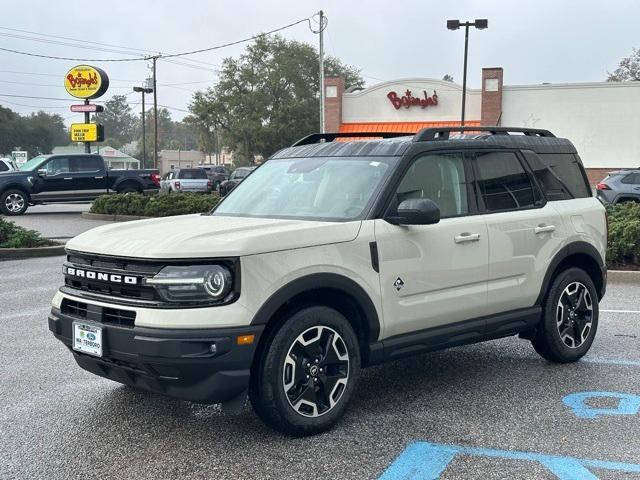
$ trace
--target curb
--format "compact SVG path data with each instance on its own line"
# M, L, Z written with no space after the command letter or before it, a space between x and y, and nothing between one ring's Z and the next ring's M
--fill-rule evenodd
M141 216L125 215L105 214L101 214L86 212L82 212L81 216L86 219L93 220L109 221L122 222L138 220L147 219L153 217Z
M43 257L65 255L65 243L61 243L61 244L43 247L25 248L0 248L0 261L6 261L19 259Z
M640 270L608 270L607 275L608 279L618 279L631 278L640 280Z

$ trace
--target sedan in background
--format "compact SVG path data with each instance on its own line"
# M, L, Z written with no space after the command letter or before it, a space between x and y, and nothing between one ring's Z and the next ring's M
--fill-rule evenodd
M233 172L228 180L221 183L219 189L220 196L225 196L230 192L250 174L256 167L240 167L233 171Z
M596 196L603 204L615 204L623 202L640 202L640 169L626 169L624 170L614 171L610 172L606 178L596 185Z
M203 169L199 168L186 168L182 169L178 169L168 172L162 180L160 186L161 192L192 192L211 193L212 189L212 183Z

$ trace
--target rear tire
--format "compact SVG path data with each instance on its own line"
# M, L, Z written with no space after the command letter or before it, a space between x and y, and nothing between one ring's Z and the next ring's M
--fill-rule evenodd
M13 216L21 215L25 213L29 204L29 199L27 194L23 191L19 189L10 189L0 194L0 210L4 215Z
M256 413L262 421L272 428L293 436L313 435L330 429L343 415L354 393L359 375L361 360L357 337L347 319L337 311L323 306L312 306L294 313L266 339L266 343L255 363L249 393L250 399Z
M586 272L578 268L570 268L561 272L552 282L543 305L543 319L532 341L533 346L537 353L549 361L557 363L568 363L577 361L588 352L593 342L597 330L599 313L598 296L593 281Z

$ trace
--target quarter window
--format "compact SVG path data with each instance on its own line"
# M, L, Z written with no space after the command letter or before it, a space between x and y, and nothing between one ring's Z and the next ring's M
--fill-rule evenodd
M398 205L404 200L416 198L424 198L431 199L439 206L442 218L460 216L468 213L467 188L462 153L452 153L450 154L428 154L415 160L403 178L397 190L397 201Z
M640 174L638 173L633 173L624 177L621 181L622 183L627 184L640 184Z
M549 201L591 197L592 193L583 173L583 168L577 155L573 154L536 154L532 152L525 153L526 158L547 198Z
M539 204L539 195L515 153L509 152L488 152L486 153L478 153L476 157L477 181L479 192L484 202L485 209L490 212L494 212L526 208L532 208Z

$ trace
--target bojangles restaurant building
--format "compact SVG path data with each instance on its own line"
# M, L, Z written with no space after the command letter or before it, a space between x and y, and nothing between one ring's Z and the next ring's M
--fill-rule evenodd
M470 126L497 125L548 129L558 136L568 138L575 144L588 172L591 183L599 182L611 169L640 167L640 82L607 82L510 86L503 85L503 68L483 68L482 73L482 89L467 89L465 124ZM411 134L425 127L456 126L460 124L462 86L451 82L424 78L403 79L381 83L361 90L345 91L343 78L328 76L325 80L325 130L345 132L404 132Z

